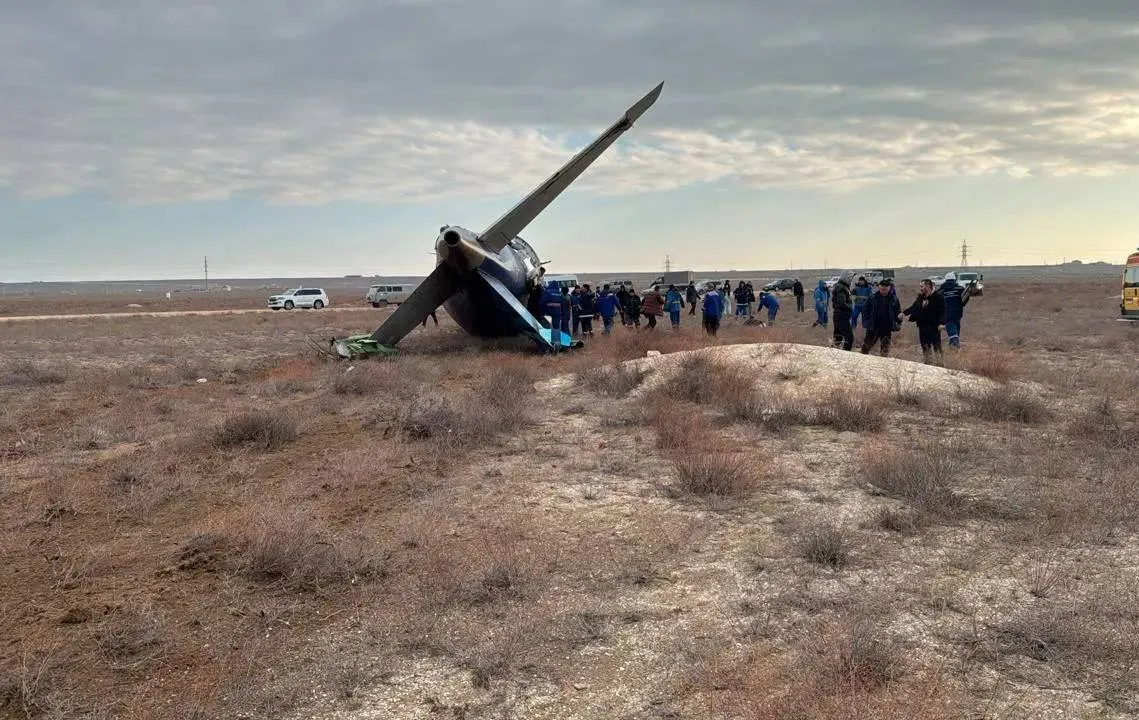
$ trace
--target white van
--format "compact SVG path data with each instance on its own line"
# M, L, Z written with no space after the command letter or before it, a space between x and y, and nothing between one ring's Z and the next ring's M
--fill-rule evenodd
M543 277L543 282L548 286L550 282L557 282L560 288L570 288L571 290L579 284L577 276L572 274L564 274L558 275L548 274Z
M416 284L375 285L370 286L364 300L376 308L384 307L388 305L398 305L406 301L415 288Z

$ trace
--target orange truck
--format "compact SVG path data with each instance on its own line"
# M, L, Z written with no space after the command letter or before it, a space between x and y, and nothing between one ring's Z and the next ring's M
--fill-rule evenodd
M1128 256L1124 269L1122 281L1121 304L1121 311L1122 317L1131 320L1139 320L1139 251Z

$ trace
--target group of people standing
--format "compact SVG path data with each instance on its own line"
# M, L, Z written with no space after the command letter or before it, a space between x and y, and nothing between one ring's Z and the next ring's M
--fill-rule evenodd
M892 279L881 279L875 290L862 275L852 286L853 272L845 271L831 290L820 279L813 295L816 314L815 326L827 327L828 322L833 322L833 344L846 350L852 350L854 343L854 330L860 318L865 333L860 352L867 354L877 344L882 356L888 356L894 333L901 331L904 316L916 324L925 364L943 365L943 358L940 327L945 326L950 346L960 347L960 329L964 308L970 297L970 289L957 284L955 273L949 272L940 288L935 288L931 279L922 279L918 296L910 306L903 311ZM828 317L828 308L833 310L833 317Z
M671 284L663 294L658 285L640 296L633 287L622 286L614 293L607 283L596 293L588 283L569 288L554 282L533 287L527 307L544 326L558 328L572 337L593 337L593 319L601 319L603 334L609 335L618 317L625 327L640 328L643 316L648 331L656 328L658 318L667 312L673 329L679 329L683 308L688 305L693 316L699 303L702 309L703 327L708 334L715 336L734 299L736 317L750 324L774 324L780 305L773 292L756 292L750 282L740 280L734 290L728 280L722 287L710 287L702 296L691 282L682 290ZM916 324L925 363L943 365L940 327L945 326L950 346L959 347L962 314L971 290L958 284L954 273L948 273L939 289L929 279L923 280L916 300L903 311L892 279L882 279L875 288L861 275L855 283L853 271L845 271L831 289L820 279L813 293L816 319L812 327L833 325L833 346L852 351L855 340L854 331L860 320L864 333L861 352L866 355L877 345L882 356L888 356L895 333L901 330L904 316ZM797 278L792 286L798 312L804 311L804 288ZM754 313L757 308L767 309L767 323L755 320Z

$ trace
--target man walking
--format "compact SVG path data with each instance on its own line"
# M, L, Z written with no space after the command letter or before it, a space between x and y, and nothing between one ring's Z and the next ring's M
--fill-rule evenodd
M875 344L880 344L880 354L884 357L888 356L891 345L892 334L901 312L900 305L895 295L890 292L890 281L884 279L879 282L878 292L868 298L863 308L863 315L866 328L866 333L861 349L861 354L868 354Z
M590 284L583 284L581 292L579 296L579 315L582 336L587 337L593 337L592 321L597 313L596 300L596 295L591 289Z
M605 284L597 298L596 307L597 311L601 318L603 325L603 335L610 335L614 322L614 318L618 313L620 304L617 296L610 291L610 286Z
M693 281L690 281L685 291L685 299L690 307L689 315L695 315L697 304L699 297L697 289Z
M857 328L860 315L862 314L866 301L874 294L874 290L870 285L864 276L859 276L857 281L852 289L852 295L853 307L851 320L852 330ZM862 324L863 328L867 328L865 317Z
M811 327L821 326L826 328L828 324L828 311L830 304L830 291L827 287L824 280L820 278L813 293L814 308L816 313L816 320Z
M964 308L970 298L970 290L957 284L955 272L950 272L945 275L945 280L941 287L940 292L944 299L945 311L944 323L950 347L960 348L960 331Z
M793 294L796 300L797 312L803 312L805 305L805 298L804 287L799 278L795 278L793 286Z
M643 299L641 307L641 313L647 318L647 330L651 330L655 329L657 322L657 318L663 313L665 301L659 290L659 286L653 286L650 291L646 293Z
M705 330L709 335L716 336L720 323L720 319L723 313L724 299L714 285L707 292L704 297L703 304L703 325Z
M851 321L852 312L851 283L854 274L850 271L844 271L834 286L831 295L833 314L833 339L835 347L841 346L843 350L849 351L853 349L854 337Z
M940 332L940 326L945 309L944 299L940 292L935 290L931 280L925 278L921 283L919 294L912 305L902 312L917 325L920 345L922 350L924 363L944 366Z
M667 292L665 296L665 305L670 317L671 325L674 331L679 330L681 313L683 305L683 300L680 292L674 284L670 284Z

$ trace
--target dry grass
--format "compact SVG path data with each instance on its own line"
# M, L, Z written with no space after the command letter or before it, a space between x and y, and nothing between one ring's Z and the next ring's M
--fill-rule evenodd
M269 450L278 449L297 439L300 433L297 422L289 416L268 411L249 411L230 416L218 427L213 430L212 439L214 445L221 448L249 445L259 446Z
M961 449L949 444L929 441L905 448L874 446L867 450L862 459L862 477L883 494L906 501L917 511L934 517L947 519L958 517L966 507L965 498L959 493L957 475L961 471L956 458ZM887 528L902 530L913 524L889 515L882 524L898 526Z
M623 398L642 384L648 372L636 365L623 363L614 366L598 368L592 371L579 376L578 381L585 388L604 396L614 398Z
M66 375L60 370L26 360L15 362L9 366L4 376L4 385L16 387L35 387L57 385L66 382Z
M1029 389L1011 385L998 385L985 390L968 392L964 396L968 413L981 419L998 422L1012 422L1026 424L1040 424L1051 418L1051 413L1045 403Z
M1139 480L1134 473L1135 421L1128 412L1139 378L1128 352L1138 336L1113 320L1110 283L994 285L969 307L958 367L1001 383L989 396L946 397L966 412L947 412L936 391L905 380L878 396L824 391L792 356L777 357L772 388L736 368L690 359L660 391L641 393L644 378L621 360L733 342L828 342L785 302L778 329L728 324L712 342L687 317L680 333L623 330L556 359L505 343L472 343L448 321L411 333L398 361L328 363L305 350L304 340L374 327L382 312L52 322L5 326L0 377L0 589L0 718L97 718L284 717L361 712L396 717L534 715L556 705L567 719L593 715L871 720L998 716L1013 705L1023 717L1063 716L1089 697L1101 718L1132 718L1137 711L1134 539L1139 526ZM581 380L551 393L534 389L534 380L570 374ZM921 360L908 331L898 336L896 358ZM268 418L304 418L291 433ZM66 342L66 367L46 354ZM216 427L228 451L209 451Z

